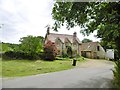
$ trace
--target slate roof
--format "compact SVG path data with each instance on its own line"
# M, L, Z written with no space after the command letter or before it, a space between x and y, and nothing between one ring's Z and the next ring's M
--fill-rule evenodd
M96 51L96 48L99 44L99 42L89 42L85 43L82 43L81 46L81 51Z
M48 36L47 34L47 38L53 42L55 42L56 38L59 38L60 39L62 43L64 43L66 38L72 43L73 43L73 37L74 39L73 35L63 34L50 33L49 34ZM81 43L79 39L76 37L76 41L80 44Z

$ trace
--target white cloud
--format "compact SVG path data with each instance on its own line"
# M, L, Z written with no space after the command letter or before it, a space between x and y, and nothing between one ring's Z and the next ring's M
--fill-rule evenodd
M51 14L53 5L54 2L51 0L18 0L1 0L0 3L0 24L4 24L5 25L1 28L2 30L2 36L1 41L6 42L14 43L18 43L19 39L24 36L30 35L37 36L45 36L46 32L46 30L45 26L48 24L52 24L53 21L52 18ZM69 31L64 27L62 27L59 31L59 33L72 34L73 34L74 31L77 31L79 39L82 40L83 38L82 34L79 33L80 29L77 27ZM95 41L96 39L95 39L92 34L89 38ZM50 31L53 32L55 31Z

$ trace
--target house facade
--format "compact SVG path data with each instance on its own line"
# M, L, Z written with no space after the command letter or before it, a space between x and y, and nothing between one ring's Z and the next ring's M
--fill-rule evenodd
M55 43L57 47L58 51L58 55L61 56L64 54L62 53L66 53L67 54L68 47L70 47L71 48L73 52L72 55L81 55L80 48L81 43L79 39L77 37L77 33L75 32L72 34L74 35L62 34L50 33L50 32L48 28L45 38L45 44L46 44L48 40L49 42L49 40Z
M100 59L98 58L102 59L105 59L105 55L106 53L102 46L98 43L100 42L89 42L87 43L82 43L80 47L81 55L82 56L87 57L85 58L89 58Z
M58 56L62 56L64 54L68 54L67 49L68 51L68 47L70 47L72 50L72 56L80 55L81 56L88 58L92 58L97 59L102 58L100 59L105 59L105 57L106 53L104 49L99 43L100 42L95 42L81 43L77 36L77 33L75 32L74 31L73 35L63 34L50 33L49 29L47 29L47 32L45 38L45 43L44 41L45 45L49 40L55 43L57 47L58 52Z

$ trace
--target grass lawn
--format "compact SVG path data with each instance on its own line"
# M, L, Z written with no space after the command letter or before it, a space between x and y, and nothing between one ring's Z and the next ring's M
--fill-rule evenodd
M0 66L2 66L2 76L5 77L10 77L25 76L34 75L44 73L53 72L63 70L70 69L74 67L73 65L72 67L72 60L59 60L51 61L35 60L2 60L4 61L0 61ZM85 61L86 60L81 60L81 62Z

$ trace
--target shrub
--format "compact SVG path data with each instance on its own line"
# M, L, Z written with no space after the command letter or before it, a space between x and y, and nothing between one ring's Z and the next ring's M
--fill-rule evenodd
M9 52L5 52L2 56L3 59L27 59L31 60L36 59L42 59L43 57L43 53L26 53L18 51L17 52L13 51L7 51Z
M63 52L62 51L62 56L63 58L67 58L68 56L68 54Z
M3 59L21 59L25 58L25 53L21 52L7 51L9 52L5 52L2 56Z
M8 52L3 53L2 58L5 59L16 59L16 52L10 51L6 51Z
M40 52L39 54L38 52L38 55L40 59L44 59L45 55L44 57L44 52Z
M115 70L113 70L114 76L114 82L115 88L119 88L117 89L120 90L120 60L119 60L114 63L116 63Z
M57 53L58 53L57 48L54 42L49 41L45 44L44 49L44 55L46 60L55 60Z
M76 58L82 57L78 54L77 53Z

